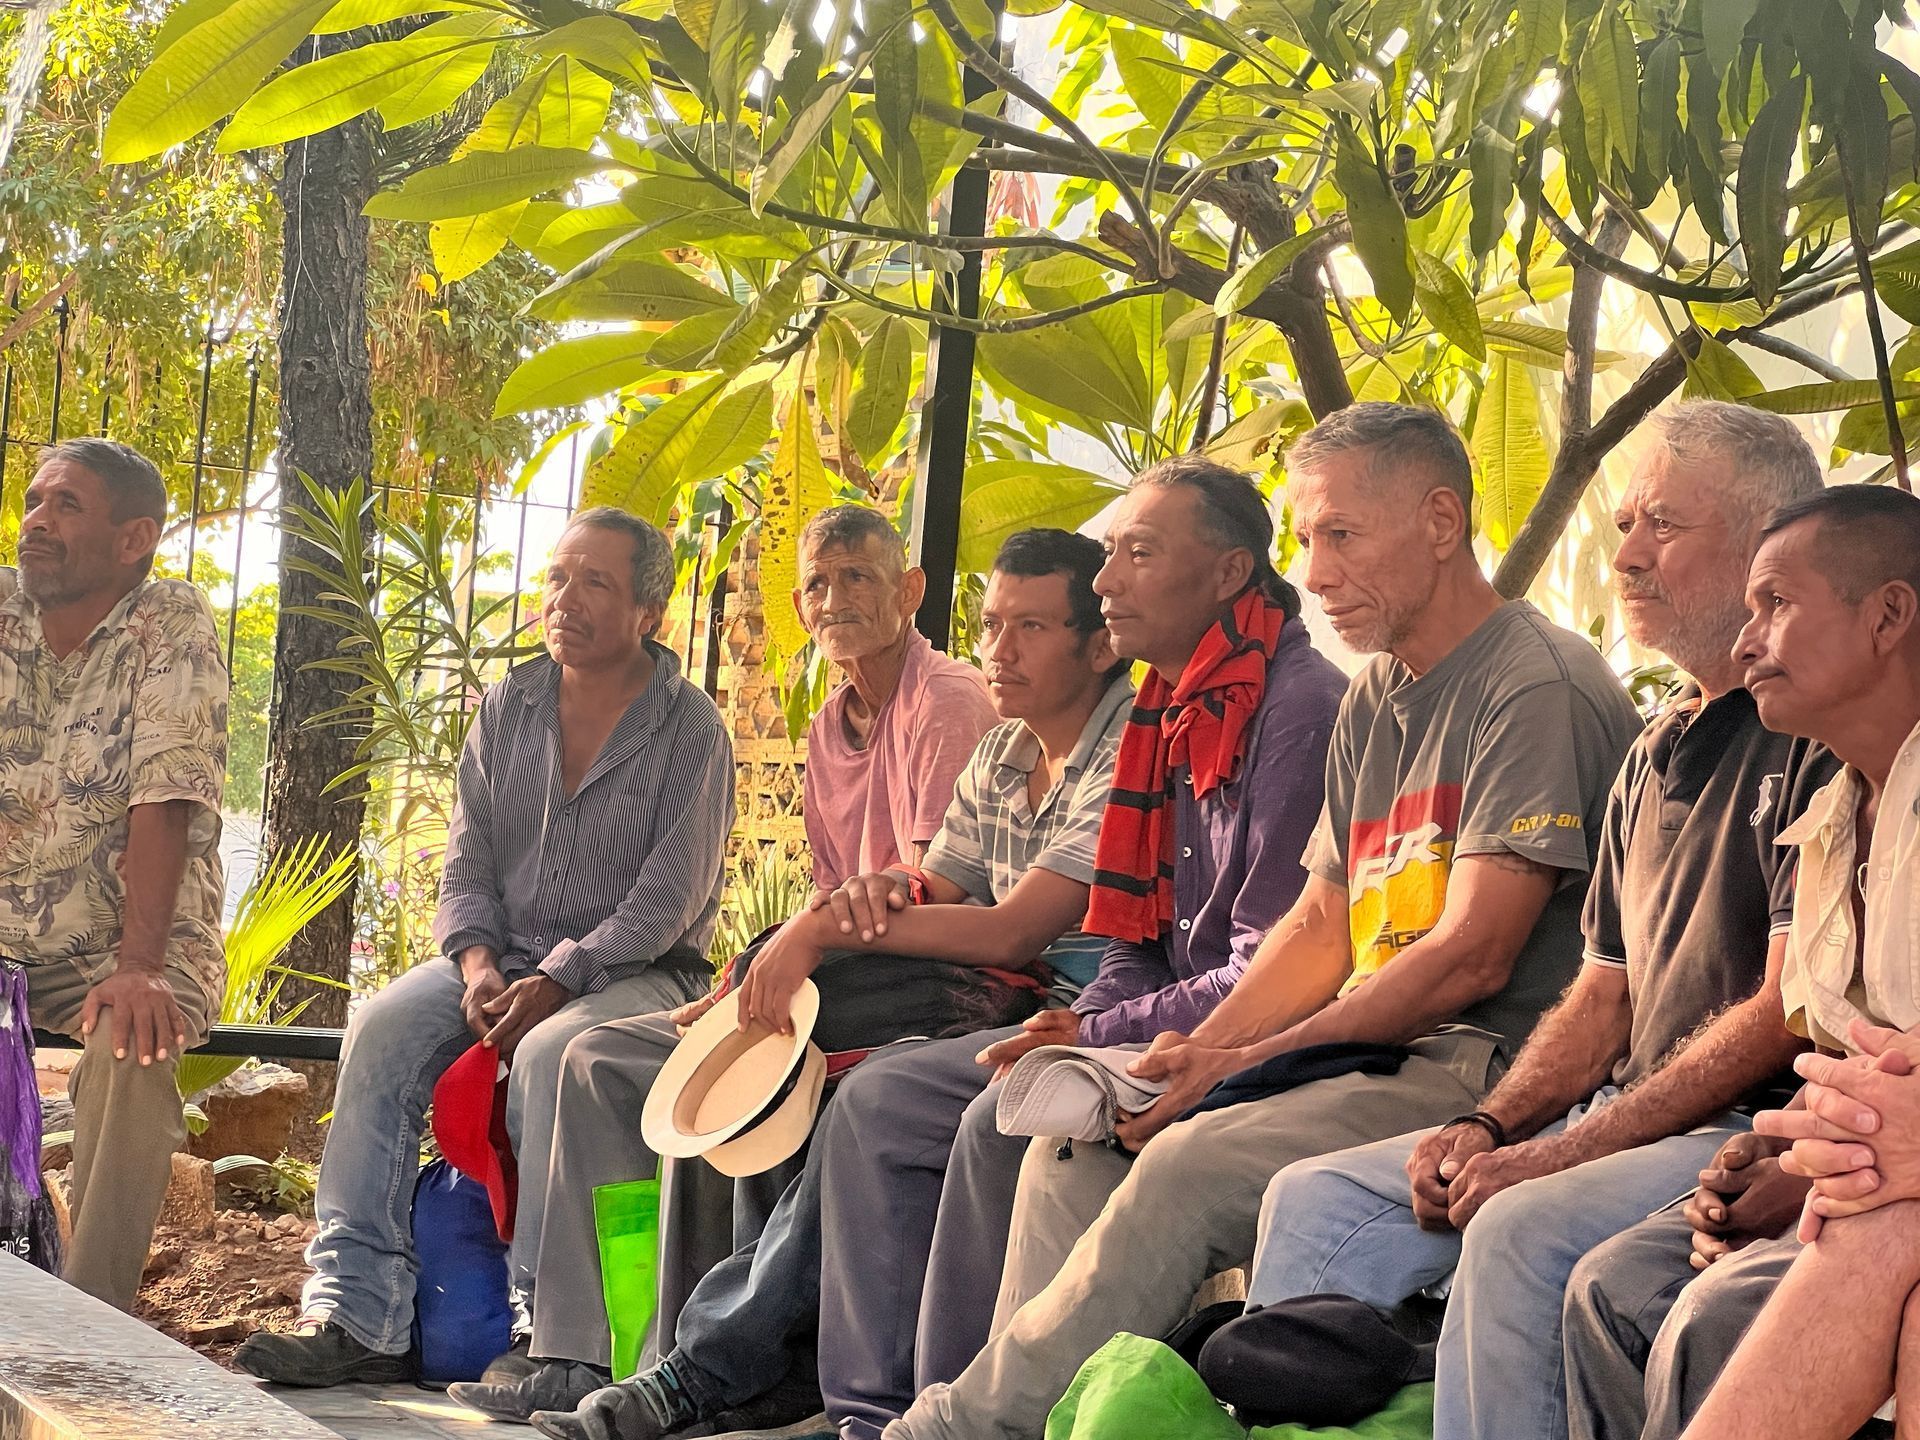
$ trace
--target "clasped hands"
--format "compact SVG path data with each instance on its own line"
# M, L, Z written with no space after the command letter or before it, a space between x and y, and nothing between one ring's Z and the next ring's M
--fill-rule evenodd
M1815 1240L1824 1221L1858 1214L1896 1201L1920 1198L1920 1065L1920 1037L1856 1020L1849 1026L1848 1039L1859 1053L1846 1059L1807 1053L1796 1059L1795 1070L1808 1082L1803 1091L1804 1108L1762 1112L1754 1118L1757 1133L1793 1142L1779 1160L1780 1170L1811 1182L1798 1233L1803 1242Z

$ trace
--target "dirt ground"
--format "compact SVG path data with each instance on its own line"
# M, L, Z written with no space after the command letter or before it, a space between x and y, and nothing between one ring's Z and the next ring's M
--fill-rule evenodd
M192 1238L163 1226L156 1234L145 1278L133 1314L163 1332L227 1367L238 1344L256 1330L291 1331L298 1315L300 1289L309 1271L301 1255L314 1230L314 1222L300 1217L226 1209L217 1213L212 1237Z

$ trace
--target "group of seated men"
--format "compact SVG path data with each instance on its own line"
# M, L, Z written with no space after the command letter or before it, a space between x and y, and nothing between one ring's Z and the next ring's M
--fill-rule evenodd
M1289 451L1287 496L1306 585L1345 644L1373 657L1351 683L1308 641L1297 593L1274 569L1271 512L1247 477L1192 455L1138 475L1099 542L1053 530L1017 534L997 557L980 613L979 669L936 653L910 624L924 585L883 516L857 506L824 511L801 534L795 606L843 682L810 727L803 805L817 895L758 949L740 1003L772 1023L831 955L1025 972L1048 986L1049 1004L1020 1025L887 1045L844 1076L796 1161L736 1187L696 1160L659 1162L640 1137L639 1108L682 1030L705 1012L734 782L726 726L654 637L673 581L666 538L617 510L577 515L546 574L545 647L485 695L463 755L431 960L357 1008L344 1049L300 1329L250 1339L237 1361L263 1378L309 1386L406 1377L414 1280L408 1206L434 1080L476 1040L509 1060L507 1118L521 1177L509 1265L526 1332L459 1400L565 1440L643 1440L784 1424L823 1409L818 1434L896 1440L1037 1438L1083 1364L1117 1334L1167 1335L1214 1273L1244 1267L1251 1305L1339 1293L1416 1325L1423 1298L1448 1290L1435 1356L1435 1440L1848 1438L1893 1399L1920 1415L1920 1049L1920 926L1911 915L1920 809L1920 500L1886 487L1832 486L1790 422L1742 406L1688 401L1665 413L1618 508L1617 586L1630 632L1684 677L1647 726L1592 643L1493 591L1472 552L1473 475L1458 433L1427 409L1363 403L1326 418ZM123 1305L131 1298L180 1122L170 1060L204 1030L219 980L217 833L226 682L203 598L147 576L166 503L150 464L93 440L51 450L29 490L18 582L0 570L0 957L26 967L37 1024L83 1032L70 1280ZM1133 1074L1165 1089L1104 1147L1000 1134L996 1082L1038 1045L1134 1046ZM595 1239L593 1187L664 1172L660 1304L638 1373L615 1376ZM1259 1065L1264 1093L1195 1110L1221 1082Z

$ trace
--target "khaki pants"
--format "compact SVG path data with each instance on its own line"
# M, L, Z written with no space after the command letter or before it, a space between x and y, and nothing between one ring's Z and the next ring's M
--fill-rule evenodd
M73 1232L62 1275L74 1287L125 1310L135 1298L171 1174L171 1156L186 1138L173 1058L143 1067L136 1058L114 1059L110 1018L103 1012L73 1073L70 1090L75 1110L71 1202ZM79 1038L83 1004L92 984L71 964L53 963L26 967L30 1014L35 1027ZM197 980L170 968L166 973L185 1020L190 1048L204 1040L207 1023L205 994Z
M951 1385L931 1385L885 1433L886 1440L1034 1440L1045 1432L1048 1414L1086 1360L1118 1332L1160 1337L1178 1324L1208 1275L1246 1263L1254 1252L1262 1198L1275 1174L1294 1162L1441 1123L1477 1105L1502 1069L1492 1039L1475 1033L1450 1033L1421 1040L1396 1076L1354 1074L1311 1083L1268 1099L1218 1110L1181 1122L1150 1141L1138 1159L1077 1142L1063 1159L1056 1140L1034 1140L1023 1163L992 1341Z

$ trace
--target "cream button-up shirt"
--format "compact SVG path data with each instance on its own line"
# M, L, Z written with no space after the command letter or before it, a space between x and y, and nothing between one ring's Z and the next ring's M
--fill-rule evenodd
M1865 868L1856 852L1857 816L1869 793L1864 778L1848 766L1813 796L1805 813L1780 833L1777 844L1798 846L1799 857L1782 983L1788 1027L1825 1048L1852 1053L1844 1037L1852 1019L1908 1031L1920 1022L1920 726L1899 750L1879 803ZM1857 935L1852 895L1855 884L1864 884L1866 929Z

